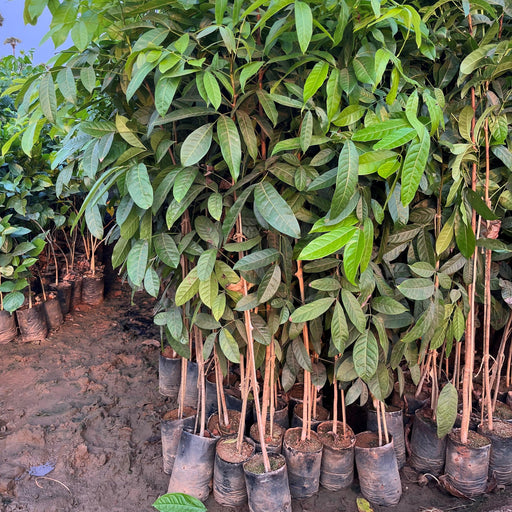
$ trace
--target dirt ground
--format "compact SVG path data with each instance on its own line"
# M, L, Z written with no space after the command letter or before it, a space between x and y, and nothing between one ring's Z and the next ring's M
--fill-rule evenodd
M169 477L163 473L159 429L160 414L175 405L158 394L158 348L152 340L158 339L158 332L151 322L153 301L142 294L136 294L131 306L129 290L115 282L105 302L99 309L82 306L67 317L65 324L41 343L0 345L0 468L1 512L142 512L154 510L150 505L158 496L166 492ZM512 512L512 489L501 490L472 503L449 496L433 482L422 488L414 482L416 475L402 472L403 497L398 507L374 507L374 511L404 512L429 511ZM354 484L350 489L340 492L328 492L322 489L312 498L293 504L293 512L336 511L357 512L358 485ZM209 512L220 512L234 510L218 506L210 495L207 505ZM54 469L41 478L30 474L49 463Z

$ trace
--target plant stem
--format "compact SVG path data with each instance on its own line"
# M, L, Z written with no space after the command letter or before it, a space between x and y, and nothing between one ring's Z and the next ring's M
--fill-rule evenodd
M196 356L198 367L198 381L199 393L200 417L200 429L199 433L200 437L204 437L206 418L206 398L205 375L203 353L203 344L201 332L198 327L194 324L194 335L196 350Z
M373 400L373 404L376 411L377 419L378 432L379 446L382 446L382 432L381 417L381 413L380 409L379 402L375 397Z
M333 379L333 395L334 393L333 400L333 429L332 429L335 436L337 435L337 431L338 409L338 384L337 382L335 373L334 372ZM336 365L336 362L338 358L337 354L334 360Z
M241 451L243 440L245 428L245 420L247 408L249 391L249 378L245 374L244 362L244 358L242 354L240 354L240 371L241 385L242 407L240 420L237 439L237 452L240 453Z
M385 412L385 406L384 402L378 401L378 404L380 404L382 413L382 420L385 438L386 444L389 444L389 436L387 426L387 422Z

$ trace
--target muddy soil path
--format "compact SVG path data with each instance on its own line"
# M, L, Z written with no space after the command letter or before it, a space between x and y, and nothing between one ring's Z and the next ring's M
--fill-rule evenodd
M151 502L166 491L169 478L162 471L159 416L176 405L158 393L158 348L152 341L159 339L158 329L151 323L153 301L142 294L135 294L132 306L129 289L116 282L103 305L98 308L82 307L68 316L64 325L41 344L0 344L0 512L151 512ZM415 475L403 474L402 481L404 493L399 506L386 508L374 507L375 512L386 510L390 512L449 511L487 512L493 510L512 512L512 492L508 489L471 503L454 498L439 490L433 482L422 488L414 483ZM357 512L358 485L354 484L350 489L334 493L323 490L310 499L293 503L294 512L336 511ZM49 463L54 469L44 477L31 476L36 467ZM210 495L207 505L209 512L226 512L234 510L218 506Z

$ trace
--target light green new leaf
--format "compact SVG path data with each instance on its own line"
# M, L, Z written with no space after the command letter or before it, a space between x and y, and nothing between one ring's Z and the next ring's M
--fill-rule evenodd
M359 105L349 105L332 121L334 125L341 127L350 125L356 122L363 117L366 112L366 107Z
M338 164L338 168L336 180L336 188L332 199L331 208L331 218L336 218L344 209L355 192L358 180L359 155L357 149L350 139L345 144L339 156Z
M312 302L299 307L294 311L290 317L290 321L294 323L300 323L312 320L319 317L325 313L331 306L335 299L331 297L326 298L318 299Z
M245 65L242 68L239 79L242 92L245 92L245 87L247 80L256 74L263 65L263 61L255 61L257 62L252 62ZM238 115L238 109L237 112Z
M424 300L429 298L433 295L434 291L434 284L431 279L423 278L412 278L404 281L397 287L403 295L408 298L412 300Z
M153 507L157 509L160 512L205 512L208 510L201 501L189 495L180 493L170 493L159 497L153 504Z
M449 246L453 238L453 229L455 218L455 214L452 214L445 223L442 228L440 232L436 241L436 252L438 256L442 254Z
M234 265L233 269L245 271L250 270L256 270L260 268L264 267L278 260L280 256L280 252L275 249L265 249L247 255L242 258Z
M331 322L331 339L333 344L341 355L344 351L349 338L349 331L347 323L343 309L340 303L336 300L334 307L333 314Z
M201 160L206 154L211 146L212 138L213 125L209 123L201 126L188 135L183 143L180 155L182 166L192 166Z
M51 73L49 72L41 76L39 88L39 101L43 113L50 123L55 123L57 115L57 102L55 90L55 87Z
M209 279L205 281L200 281L199 286L199 294L200 298L205 305L211 308L213 304L214 300L218 294L218 282L216 278L215 274L211 274Z
M217 132L219 143L223 157L230 171L232 178L236 182L240 173L241 155L241 143L239 134L235 123L230 117L223 115L218 117L217 126Z
M179 264L180 260L180 255L176 245L174 241L171 236L163 232L156 235L153 240L153 244L156 251L157 256L163 263L171 268L177 268Z
M143 209L151 208L153 201L153 190L147 169L144 163L140 163L132 166L128 171L126 177L126 182L129 193L136 205Z
M402 169L401 188L401 201L405 207L413 200L426 167L430 148L430 137L426 128L423 128L423 135L420 140L413 141L408 148Z
M198 260L197 265L197 272L198 278L202 281L209 280L213 272L217 255L217 249L208 249L201 254Z
M356 278L357 270L362 259L365 247L365 241L363 232L359 229L356 229L353 236L347 244L344 251L343 258L343 265L346 277L350 283L355 284L356 282Z
M322 86L326 79L329 70L329 66L327 62L323 61L316 63L307 78L304 86L303 97L304 104L318 91L318 89Z
M195 266L189 273L182 281L176 290L175 301L176 306L181 306L193 297L199 290L199 284L200 282L197 275L197 269Z
M254 199L256 207L267 223L278 231L294 238L301 238L300 227L291 208L287 203L268 181L263 181L256 185L254 193Z
M203 82L206 92L208 99L217 111L222 101L222 97L219 84L217 80L213 74L209 71L205 71L203 74Z
M315 239L304 247L299 255L298 259L303 260L313 260L322 258L331 254L339 250L351 239L357 228L342 226Z
M121 137L132 146L136 148L146 149L145 145L141 142L135 133L128 125L129 120L127 117L120 115L116 115L115 123L118 132Z
M149 246L147 240L137 240L129 252L127 260L127 269L128 275L134 285L137 287L141 286L145 275L148 257Z
M443 388L439 396L436 411L437 433L438 438L442 438L451 431L455 423L457 416L458 394L456 389L452 383L448 382Z
M221 349L226 358L232 362L236 364L240 362L240 354L239 347L235 339L231 333L227 329L223 328L219 334L219 341Z
M313 31L313 18L311 9L307 3L299 0L295 0L295 21L297 36L302 53L305 53L310 43Z
M354 345L353 352L353 360L355 369L358 376L366 382L370 380L376 372L378 364L379 354L377 340L371 331L365 331L357 340Z
M80 79L83 85L90 94L94 89L96 85L96 74L94 68L91 66L86 66L80 69Z

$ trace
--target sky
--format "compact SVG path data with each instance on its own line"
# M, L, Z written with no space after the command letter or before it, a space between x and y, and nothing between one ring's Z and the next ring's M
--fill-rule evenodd
M0 58L12 54L12 46L3 42L10 37L16 37L23 42L15 47L17 56L20 50L27 52L34 48L34 58L33 63L38 64L47 62L55 53L55 48L53 43L50 39L40 46L40 41L49 29L50 19L50 14L47 8L39 19L36 26L29 25L25 25L23 19L23 14L24 0L0 0L0 12L4 19L3 25L0 29Z

